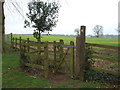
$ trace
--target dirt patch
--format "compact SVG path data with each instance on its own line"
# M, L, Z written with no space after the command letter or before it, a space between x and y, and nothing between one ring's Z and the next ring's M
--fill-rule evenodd
M111 68L109 67L119 64L117 62L115 63L111 62L107 60L98 59L94 59L95 61L94 65L93 66L106 69Z
M95 48L94 53L99 54L107 55L114 56L118 56L118 50L112 49L96 49Z
M57 73L53 74L55 73L50 74L48 79L51 83L56 84L58 84L68 82L72 80L74 80L69 76L67 76L69 75L64 73L58 72Z

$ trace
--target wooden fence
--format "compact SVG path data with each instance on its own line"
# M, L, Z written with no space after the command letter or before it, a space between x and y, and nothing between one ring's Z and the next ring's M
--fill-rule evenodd
M26 66L29 66L35 68L39 68L44 69L44 75L47 79L49 71L49 66L51 63L55 67L53 71L56 72L57 72L65 61L67 61L65 57L68 55L69 55L68 62L69 60L69 66L70 76L72 77L76 76L82 81L84 81L84 74L85 68L87 61L85 59L85 46L90 45L88 46L92 46L99 47L109 49L118 49L118 47L111 46L105 45L96 44L90 43L85 43L85 32L86 28L85 26L81 26L80 32L80 36L76 37L76 46L75 46L73 41L70 42L70 45L64 45L64 41L62 40L61 40L58 42L55 41L51 42L45 42L37 43L39 42L30 41L28 37L27 40L23 40L20 36L20 38L14 38L11 33L11 47L15 47L15 50L24 50L26 55L34 58L35 56L42 59L43 57L43 63L40 65L35 64L31 63L26 63ZM112 71L103 69L96 67L92 67L92 69L97 71L104 72L112 74L120 74L120 72L116 71ZM53 55L49 56L51 52L52 54ZM99 58L101 57L97 57L95 58ZM37 55L36 53L37 51ZM51 48L53 49L50 49ZM52 57L54 58L51 58Z
M116 54L117 54L116 59L113 60L110 60L109 56L112 56L112 55L106 55L107 57L99 56L99 54L97 56L93 56L93 58L100 59L104 61L104 60L107 60L112 62L115 63L116 61L117 65L118 65L119 62L118 52L120 50L120 47L117 47L117 46L101 45L102 44L86 43L86 45L92 46L92 47L98 47L99 49L102 48L104 52L107 49L109 52L112 52L112 50L115 51ZM95 71L104 72L105 73L113 74L113 75L120 75L120 72L119 71L113 71L113 70L106 70L107 69L99 68L99 67L92 67L93 70L95 70ZM119 69L119 66L118 66L118 69ZM93 53L93 54L95 54ZM111 50L111 51L110 50ZM99 51L98 51L99 52ZM113 55L114 56L114 55ZM101 61L102 62L102 61Z
M74 75L74 48L75 48L73 40L72 42L71 40L70 45L64 45L64 41L62 40L61 40L58 42L55 41L51 42L43 42L39 43L39 42L30 41L28 37L27 40L25 40L20 37L21 38L16 38L12 37L12 34L11 37L11 47L15 48L16 52L17 50L24 51L25 55L30 57L32 57L30 58L35 57L33 58L38 57L40 61L41 58L44 62L41 62L44 64L42 65L33 64L32 61L35 62L35 60L29 61L29 63L25 63L25 65L33 68L39 68L44 70L45 71L45 75L44 75L47 79L49 70L49 65L52 65L56 68L53 68L53 72L55 72L59 71L59 70L63 63L67 62L65 61L69 62L69 70L68 74L70 71L70 76L73 77ZM69 60L65 60L67 59L65 58L68 54L69 55Z

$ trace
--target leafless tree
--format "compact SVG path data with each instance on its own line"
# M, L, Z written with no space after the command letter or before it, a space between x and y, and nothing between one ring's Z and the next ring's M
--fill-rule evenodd
M79 28L77 28L73 31L75 32L78 37L79 35L79 31L80 33Z
M95 25L95 28L94 26L93 31L95 35L95 37L99 38L100 37L103 35L103 26L99 25Z

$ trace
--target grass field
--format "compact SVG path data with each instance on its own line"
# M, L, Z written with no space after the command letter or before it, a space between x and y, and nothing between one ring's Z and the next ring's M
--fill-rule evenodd
M119 43L117 38L86 38L86 42L89 43L93 43L105 45L116 46L120 46L120 41ZM63 39L65 44L69 45L70 41L74 41L75 43L76 39L75 37L71 37L59 36L47 36L43 35L41 40L44 41L48 41L52 42L53 41L60 41L58 40ZM34 35L24 35L14 34L13 37L15 37L19 38L21 35L22 39L25 39L30 38L30 40L35 41L37 40L32 36Z

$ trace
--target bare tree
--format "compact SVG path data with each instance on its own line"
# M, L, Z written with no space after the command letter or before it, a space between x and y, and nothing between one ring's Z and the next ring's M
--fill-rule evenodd
M93 29L95 36L96 37L98 38L102 36L103 34L103 26L99 25L95 25L95 27Z
M75 32L78 37L79 35L79 31L80 33L79 28L77 28L73 31Z

